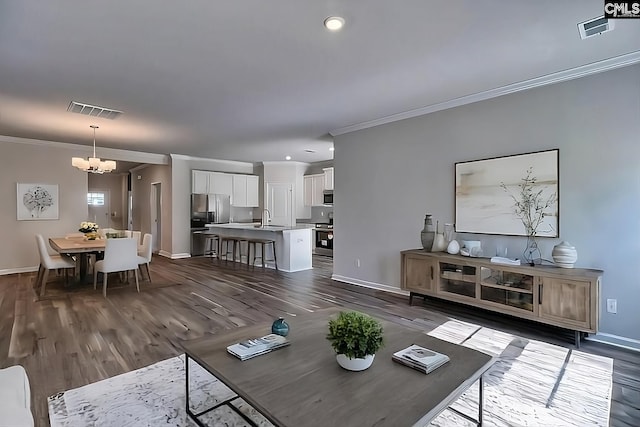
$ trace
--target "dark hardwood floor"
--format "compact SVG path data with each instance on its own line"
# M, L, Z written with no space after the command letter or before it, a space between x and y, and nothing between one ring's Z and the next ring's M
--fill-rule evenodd
M437 300L418 301L409 307L407 297L346 284L331 280L332 265L331 258L316 256L313 270L295 273L286 273L217 262L207 258L176 260L154 257L151 267L153 283L141 282L141 292L136 294L135 285L112 283L108 289L108 298L103 298L100 289L94 291L92 285L69 290L64 289L62 277L53 279L47 288L47 297L38 301L31 286L35 273L0 276L0 368L20 363L26 368L31 382L33 411L37 426L48 426L47 397L57 392L77 387L142 367L182 353L180 342L226 329L285 317L336 305L361 310L392 321L408 324L416 318L435 327L451 317L526 337L573 348L572 333L541 325ZM591 342L584 342L581 351L614 358L614 382L611 412L611 426L640 426L640 353Z

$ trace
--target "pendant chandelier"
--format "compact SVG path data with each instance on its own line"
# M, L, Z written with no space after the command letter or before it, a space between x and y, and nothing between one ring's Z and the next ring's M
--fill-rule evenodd
M100 158L96 157L96 148L95 138L96 130L100 127L96 125L89 125L93 130L93 157L89 157L87 161L85 158L73 157L72 160L72 166L84 171L88 172L101 174L106 172L110 172L116 169L116 162L112 160L108 160L102 161Z

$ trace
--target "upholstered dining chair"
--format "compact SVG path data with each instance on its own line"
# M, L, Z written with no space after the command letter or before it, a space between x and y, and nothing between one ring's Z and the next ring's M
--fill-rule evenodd
M39 287L40 297L43 297L45 293L49 270L65 269L65 280L68 280L68 271L75 268L75 263L73 259L65 255L50 255L45 240L41 234L35 234L40 259L40 263L37 276L34 280L33 288L37 291Z
M146 268L147 276L151 284L151 279L149 265L151 261L152 255L152 235L147 233L143 236L143 244L138 249L138 266L142 272L141 266L144 265Z
M138 249L139 251L140 247L141 236L141 231L137 231L125 230L124 232L126 237L130 238L134 238L139 248Z
M99 272L103 273L103 294L106 298L107 283L108 273L117 272L123 272L134 271L137 291L139 292L138 271L137 245L134 239L130 238L120 238L116 239L107 239L105 243L104 259L96 262L94 266L94 290L97 286L97 280Z

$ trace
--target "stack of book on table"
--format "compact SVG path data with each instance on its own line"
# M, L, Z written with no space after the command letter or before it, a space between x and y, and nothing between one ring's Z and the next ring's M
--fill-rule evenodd
M291 342L284 337L276 334L270 334L259 338L251 339L234 344L227 347L228 352L242 360L244 360L267 353L279 348L289 345Z
M406 348L397 352L392 355L392 360L427 374L431 372L446 363L450 360L447 355L433 351L414 344Z

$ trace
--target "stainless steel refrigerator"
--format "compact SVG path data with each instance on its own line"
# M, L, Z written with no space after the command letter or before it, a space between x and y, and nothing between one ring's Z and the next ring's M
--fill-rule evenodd
M230 218L230 196L221 194L191 194L191 256L204 255L205 237L207 237L202 233L207 231L206 224L223 223L228 223Z

